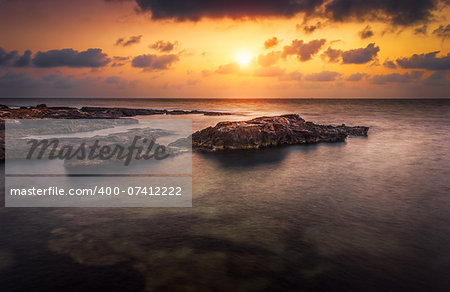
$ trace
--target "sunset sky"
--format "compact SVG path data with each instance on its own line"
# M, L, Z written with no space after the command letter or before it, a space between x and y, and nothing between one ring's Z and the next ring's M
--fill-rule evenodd
M450 0L365 0L293 0L287 1L251 0L231 1L179 0L40 0L0 0L0 96L7 97L264 97L450 97Z

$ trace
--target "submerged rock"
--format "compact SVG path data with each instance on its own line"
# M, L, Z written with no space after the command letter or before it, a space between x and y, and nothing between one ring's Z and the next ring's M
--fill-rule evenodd
M321 125L306 121L296 114L290 114L281 116L267 117L259 117L248 121L230 122L220 122L215 127L211 127L195 132L192 136L192 145L194 149L209 151L223 150L228 149L255 149L285 145L304 144L323 142L344 142L348 135L361 136L367 136L369 128L360 126L350 127L343 125L339 126Z

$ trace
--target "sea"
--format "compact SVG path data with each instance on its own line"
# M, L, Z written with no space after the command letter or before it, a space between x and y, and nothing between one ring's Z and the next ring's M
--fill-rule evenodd
M450 291L450 99L132 99L2 98L0 103L13 107L44 103L48 106L92 106L169 109L191 109L228 112L233 115L215 116L191 115L163 117L191 119L194 131L228 120L247 120L255 117L297 113L306 120L321 124L370 126L368 137L350 137L342 143L288 146L254 151L238 151L211 153L194 153L192 159L193 193L192 207L178 208L0 208L0 288L5 291L311 291Z

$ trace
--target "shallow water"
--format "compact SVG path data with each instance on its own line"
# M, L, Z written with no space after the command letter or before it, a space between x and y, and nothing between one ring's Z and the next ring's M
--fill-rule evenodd
M85 105L216 110L233 111L240 115L215 117L196 115L166 117L171 118L192 118L194 131L224 120L240 120L263 115L298 113L307 120L319 123L371 126L368 138L350 138L344 143L284 147L259 151L206 154L193 153L193 208L85 208L12 208L0 209L0 285L8 291L79 291L91 289L106 289L112 291L210 291L279 291L448 291L450 287L450 153L450 100L139 100L13 100L2 99L0 103L9 105L36 104L81 106Z

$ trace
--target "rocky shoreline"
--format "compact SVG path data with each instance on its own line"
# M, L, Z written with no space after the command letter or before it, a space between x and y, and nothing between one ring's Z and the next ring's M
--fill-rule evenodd
M18 108L10 108L4 105L0 105L0 120L7 119L30 119L39 118L62 119L113 119L125 117L131 117L145 115L173 115L200 114L210 116L232 115L234 113L196 110L189 110L145 109L122 108L116 107L83 107L79 109L74 107L49 107L45 104L39 104L41 105L26 107L25 106Z
M194 150L210 152L225 150L259 149L286 145L305 144L324 142L344 142L348 136L367 136L369 127L361 126L347 126L343 124L339 126L321 125L306 121L297 114L290 114L281 116L267 117L260 117L245 121L231 122L219 122L216 126L207 128L193 133L191 137L178 140L168 145L176 147L190 147ZM23 107L15 109L0 105L0 160L4 160L4 119L113 119L146 115L175 115L192 114L215 115L232 115L228 113L194 110L175 110L141 109L94 107L84 107L80 109L71 107L47 107L44 103L35 107Z

